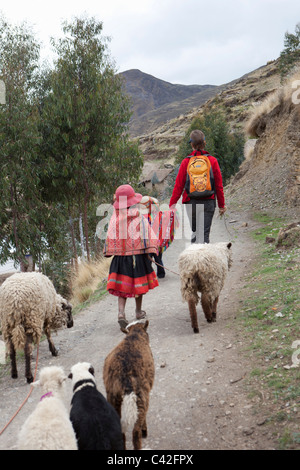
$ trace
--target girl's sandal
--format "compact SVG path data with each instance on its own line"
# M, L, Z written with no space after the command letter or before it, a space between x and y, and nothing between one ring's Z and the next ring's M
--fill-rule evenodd
M139 320L146 318L146 312L143 310L139 311L141 312L136 312L136 319Z
M118 323L121 329L122 328L126 328L129 323L125 317L125 315L123 314L119 314L118 317Z

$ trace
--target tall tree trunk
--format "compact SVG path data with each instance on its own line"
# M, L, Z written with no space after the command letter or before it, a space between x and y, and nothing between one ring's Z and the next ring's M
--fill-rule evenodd
M17 214L15 200L15 194L13 186L13 184L10 185L11 203L12 210L13 224L13 230L15 245L17 257L19 261L20 265L20 269L22 272L26 271L26 265L24 260L21 256L19 250L19 240L17 230Z
M71 238L72 241L73 257L76 272L78 272L78 256L77 252L75 236L74 231L74 227L73 220L70 214L70 210L69 213L69 219Z
M88 219L87 215L88 203L88 198L85 194L84 201L84 230L85 236L86 250L88 263L90 260L89 239L88 226Z
M82 220L82 215L80 212L79 219L79 226L80 240L82 256L83 261L85 261L85 247L83 231Z
M85 143L83 140L83 157L84 179L84 185L85 189L84 200L84 211L83 218L84 228L85 240L87 257L88 263L90 260L89 237L88 226L88 214L87 216L88 211L89 189L88 182L86 174L86 150Z

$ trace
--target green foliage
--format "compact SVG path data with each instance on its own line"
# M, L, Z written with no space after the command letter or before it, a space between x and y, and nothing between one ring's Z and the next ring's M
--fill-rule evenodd
M63 272L72 258L76 259L81 249L91 255L97 252L100 243L95 239L96 211L99 204L110 201L117 186L129 182L133 184L137 182L143 163L137 144L129 141L127 128L130 116L128 100L123 93L123 85L110 60L106 38L102 36L102 23L86 17L63 23L63 37L57 41L51 40L56 53L56 59L53 67L41 68L39 61L39 45L28 25L12 26L0 17L0 78L6 85L6 104L0 106L0 162L1 166L0 185L0 264L11 258L20 263L28 253L58 280L58 284L65 285ZM83 220L83 236L80 224Z
M270 422L275 421L284 421L284 426L277 430L280 442L283 437L282 432L290 431L291 439L283 444L285 448L297 448L296 436L292 431L297 428L297 416L295 412L300 391L299 383L299 369L291 367L293 363L292 356L295 351L292 344L299 339L299 326L300 314L299 307L300 297L299 292L300 272L298 268L299 262L299 253L298 249L282 250L277 250L275 245L264 242L267 236L276 238L280 228L287 224L288 220L260 213L255 216L255 220L260 223L260 227L255 229L252 234L255 240L259 255L255 263L251 268L246 284L241 293L241 308L236 317L242 325L244 334L249 338L248 349L253 358L253 366L252 377L258 380L252 380L252 386L258 389L260 394L265 390L274 404L272 414L269 418Z
M126 134L127 126L130 116L128 103L122 91L122 83L109 60L106 51L106 40L101 36L103 24L92 18L76 18L73 23L64 23L63 29L65 36L57 42L52 41L57 54L57 59L54 70L47 77L44 88L49 87L49 91L42 104L42 115L44 142L44 149L48 162L48 172L44 179L48 197L55 197L67 201L72 208L72 214L82 212L87 255L89 259L89 239L91 231L95 232L95 225L90 223L90 213L92 219L101 200L111 199L116 187L123 182L136 179L141 171L142 160L139 155L137 146L129 142Z
M212 155L217 158L220 166L224 182L226 183L233 174L235 174L243 160L244 157L243 152L245 140L243 134L235 132L231 132L228 124L221 109L208 114L204 114L203 117L196 117L192 122L184 137L179 149L176 159L176 163L181 163L182 159L191 154L192 150L191 145L189 142L189 137L192 130L198 129L204 132L206 140L206 150Z
M284 44L284 48L280 55L279 64L279 68L281 75L282 81L287 75L300 60L300 23L297 23L295 30L295 34L287 32L285 34Z
M35 86L36 72L38 67L39 47L26 24L19 27L12 27L2 18L0 22L0 75L6 86L6 103L0 106L0 162L1 168L0 191L0 228L1 249L0 254L2 263L11 257L18 262L24 260L26 254L31 253L37 260L46 243L43 223L48 211L44 206L39 193L39 179L42 168L36 164L40 139L40 135L38 127L39 117L33 91Z

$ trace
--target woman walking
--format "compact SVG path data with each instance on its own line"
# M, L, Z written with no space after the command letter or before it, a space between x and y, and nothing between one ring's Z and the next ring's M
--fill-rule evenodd
M206 144L205 137L202 131L198 130L193 130L190 135L190 143L192 148L192 152L188 157L184 158L180 166L169 205L171 209L175 207L182 194L182 202L186 208L188 217L192 232L191 243L209 243L210 231L217 201L220 215L224 214L226 210L222 178L221 171L217 159L209 154L205 149Z

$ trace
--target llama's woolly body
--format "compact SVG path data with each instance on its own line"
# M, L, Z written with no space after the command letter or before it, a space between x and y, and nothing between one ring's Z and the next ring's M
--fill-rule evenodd
M144 322L138 321L127 326L123 331L127 336L113 349L105 359L103 371L103 378L106 390L108 401L113 405L121 419L122 429L125 448L126 443L125 432L132 429L133 446L135 450L141 449L141 438L147 436L147 430L146 417L149 405L150 392L153 386L155 371L152 353L149 343L149 339L147 331L148 321Z
M221 242L214 244L193 244L183 251L179 257L179 267L181 278L181 290L182 298L186 301L193 299L197 304L199 301L199 293L205 292L212 297L218 297L224 285L227 273L232 263L231 252L228 248L228 243Z
M179 257L179 268L181 279L181 292L183 300L188 301L192 320L195 316L195 307L198 303L201 295L201 302L206 317L208 321L215 321L217 302L225 281L228 271L232 264L231 243L220 242L213 244L193 244L182 252ZM194 331L198 329L197 320L194 326Z
M26 333L31 334L34 342L37 342L43 332L44 323L49 323L51 317L55 314L56 306L56 293L53 285L47 277L38 273L16 273L5 281L0 288L0 315L2 324L3 336L5 340L11 335L15 348L19 350L24 348L26 341Z
M13 362L15 362L15 351L28 348L25 354L28 358L31 352L31 344L40 342L42 334L46 334L49 344L49 348L53 355L57 354L51 339L51 331L55 331L60 328L67 325L69 328L73 324L71 316L71 305L56 292L54 286L47 276L37 272L28 272L24 273L17 273L6 279L0 288L0 320L2 327L3 336L7 349L10 353ZM26 375L28 382L32 381L32 374L28 369ZM17 373L15 365L13 365L12 377L16 377Z
M49 278L41 273L33 272L31 273L17 273L7 279L0 288L0 318L2 325L3 336L5 340L11 335L14 345L16 349L23 349L26 342L26 334L31 334L36 343L47 329L56 330L67 324L67 317L62 314L62 305L67 305L67 301L61 296L57 294L53 285Z

